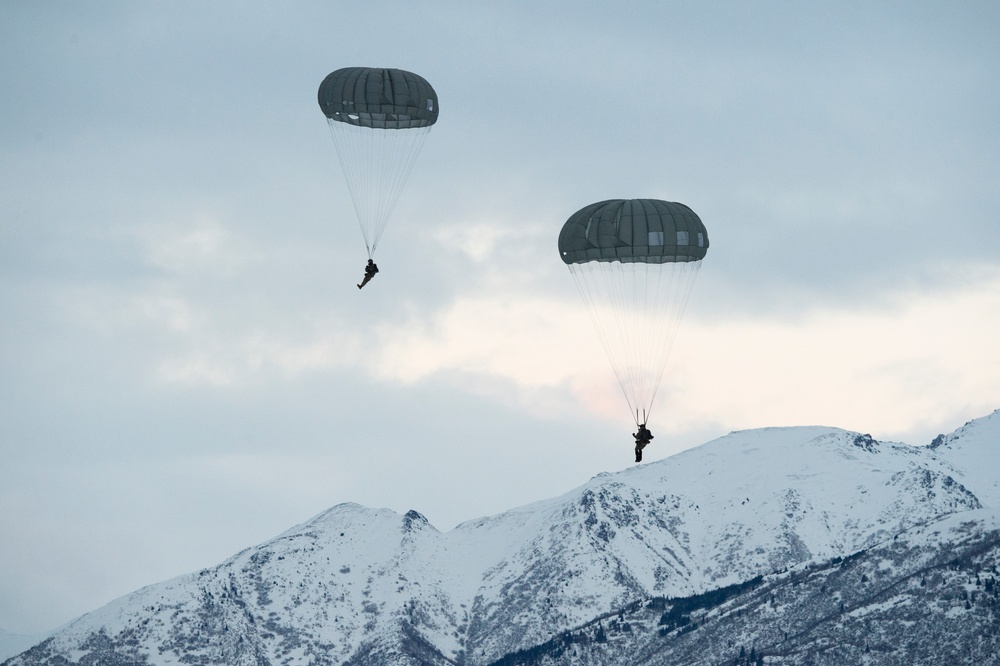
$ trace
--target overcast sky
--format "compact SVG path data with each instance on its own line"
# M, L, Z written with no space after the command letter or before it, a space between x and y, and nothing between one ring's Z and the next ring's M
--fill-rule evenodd
M993 2L298 2L60 2L9 0L0 8L0 628L19 633L44 632L137 588L213 565L342 501L422 513L439 529L568 491L598 473L631 467L633 422L555 240L561 225L579 207L608 198L657 198L687 203L705 222L712 240L659 391L647 462L739 429L812 424L835 426L918 445L1000 407L1000 4ZM361 292L356 289L367 254L315 90L328 73L344 66L396 67L420 73L437 89L441 111L376 254L382 273Z

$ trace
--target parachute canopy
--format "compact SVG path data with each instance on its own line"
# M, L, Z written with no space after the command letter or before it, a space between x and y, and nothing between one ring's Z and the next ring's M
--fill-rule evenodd
M321 110L331 120L364 127L382 129L404 129L426 127L434 124L439 116L437 93L425 79L414 73L398 69L350 67L336 70L327 76L319 86L318 99Z
M417 74L398 69L351 67L334 71L323 80L318 91L319 105L327 119L370 258L374 253L426 137L439 115L437 95L429 83Z
M566 264L577 264L591 261L610 262L615 261L653 263L700 261L705 255L709 245L707 231L700 219L690 208L683 204L652 199L614 200L595 203L585 207L570 217L561 230L559 237L560 256Z
M558 245L560 257L568 267L578 287L637 425L646 423L666 365L673 342L696 276L709 245L707 231L697 214L683 204L650 199L616 199L591 204L570 216L559 234Z

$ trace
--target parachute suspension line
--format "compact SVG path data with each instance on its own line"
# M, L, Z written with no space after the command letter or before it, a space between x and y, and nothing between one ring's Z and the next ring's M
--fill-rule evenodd
M405 183L414 165L430 127L403 129L374 129L328 119L328 123L335 145L370 258L372 258Z
M701 261L659 263L617 262L591 262L569 266L622 391L637 420L641 408L644 419L648 418L663 375L672 345Z
M657 350L652 353L650 360L659 359L659 365L655 379L652 384L649 400L650 411L662 380L671 351L701 264L700 261L673 263L669 264L669 270L659 272L656 278L658 282L653 291L666 294L657 313L658 322L654 329L662 330Z
M624 339L629 333L628 311L623 296L623 281L617 268L622 267L619 263L599 262L594 264L570 265L571 272L577 280L582 296L619 385L628 404L638 410L632 389L634 383L629 366L624 357L624 351L627 347Z
M568 264L569 269L574 278L598 335L599 339L612 366L613 371L625 398L630 406L635 404L629 389L630 383L624 374L624 368L618 352L622 348L621 335L624 328L625 311L623 307L614 307L616 301L611 296L614 290L613 273L610 268L611 264L602 262L596 262L591 264Z
M376 217L378 221L371 248L373 254L388 222L411 171L425 139L432 127L428 126L423 128L400 130L387 130L380 132L380 171L377 176L379 191L385 194L379 198Z

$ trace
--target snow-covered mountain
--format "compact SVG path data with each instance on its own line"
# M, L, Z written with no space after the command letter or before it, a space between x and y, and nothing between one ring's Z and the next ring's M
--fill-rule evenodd
M1000 664L1000 575L1000 512L993 508L953 514L929 526L917 527L880 544L847 557L800 565L734 585L683 598L650 598L497 660L496 666L573 664L579 666L601 666L613 664L684 665L756 664L811 665L817 664L901 666L955 664Z
M670 662L663 624L619 635L614 627L646 627L646 620L625 621L626 613L654 613L658 620L681 599L718 599L718 589L739 590L733 595L751 595L764 584L781 603L764 610L791 627L811 608L791 583L831 578L845 560L910 579L940 560L959 537L980 543L983 558L996 551L996 508L1000 506L1000 410L924 447L878 442L866 435L828 427L771 428L736 432L670 458L615 474L602 474L561 497L462 524L442 534L414 510L403 515L353 504L339 505L265 543L239 553L218 566L142 589L80 618L35 648L5 663L13 665L85 663L142 664L447 664L536 663L517 659L557 659L564 653L543 648L589 627L615 639L593 643L606 649L579 652L592 663L621 663L621 656L644 649L648 663L700 663L695 660ZM674 631L679 645L699 633ZM842 600L862 593L841 584ZM731 619L716 603L713 613ZM794 634L808 646L807 631Z

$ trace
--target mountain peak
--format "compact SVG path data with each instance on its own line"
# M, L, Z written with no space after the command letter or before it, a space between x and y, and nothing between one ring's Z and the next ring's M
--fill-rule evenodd
M403 528L404 532L410 532L416 530L427 528L433 529L426 517L415 510L410 509L403 517Z

